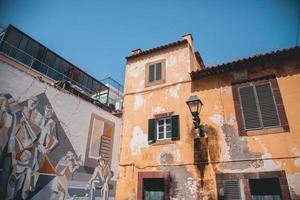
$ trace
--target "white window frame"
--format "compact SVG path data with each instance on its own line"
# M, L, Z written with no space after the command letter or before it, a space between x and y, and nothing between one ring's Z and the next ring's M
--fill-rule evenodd
M162 118L156 119L156 135L157 140L168 140L172 138L172 118L170 117L164 117L166 118ZM159 121L163 121L163 138L159 138L159 134L160 134L159 130L160 124L159 126ZM167 125L169 125L170 125L171 129L170 131L167 131ZM170 123L168 124L166 122L168 118L170 121ZM167 133L170 133L170 137L167 137Z

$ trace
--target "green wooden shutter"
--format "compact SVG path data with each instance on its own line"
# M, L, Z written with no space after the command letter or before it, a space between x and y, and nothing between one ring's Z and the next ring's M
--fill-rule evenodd
M179 129L180 131L179 126L179 115L176 115L171 117L172 119L172 140L179 140L180 138L180 136Z
M149 119L148 122L148 142L154 142L156 139L156 120L154 119Z

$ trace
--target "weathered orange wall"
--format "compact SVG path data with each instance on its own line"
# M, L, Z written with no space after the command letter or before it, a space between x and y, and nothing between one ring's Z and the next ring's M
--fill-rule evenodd
M207 130L209 158L210 161L225 161L255 158L259 159L279 157L300 156L300 125L299 121L300 105L300 69L295 67L297 63L291 61L283 63L279 70L268 69L263 71L258 67L256 72L249 73L245 71L233 72L221 75L208 77L203 79L191 82L189 71L198 67L193 52L190 39L188 44L178 46L129 60L126 67L124 107L119 170L119 175L117 185L117 199L135 199L137 194L137 176L139 171L171 171L171 178L176 181L177 193L170 193L175 198L197 199L201 196L205 199L217 199L215 173L238 172L251 172L281 170L285 170L292 195L296 199L300 192L300 158L296 159L265 160L258 164L253 161L215 164L209 163L200 169L194 164L194 140L197 132L193 129L191 115L185 102L190 95L197 95L204 104L201 114L201 119ZM287 133L242 137L238 136L231 87L232 79L244 73L248 73L250 78L259 77L274 73L276 74L291 131ZM148 144L147 138L148 124L148 119L153 118L155 114L166 112L173 112L180 116L180 141L172 141L167 144ZM145 87L145 67L147 63L166 58L166 83L150 87ZM200 179L204 179L202 187ZM199 173L204 170L204 175Z

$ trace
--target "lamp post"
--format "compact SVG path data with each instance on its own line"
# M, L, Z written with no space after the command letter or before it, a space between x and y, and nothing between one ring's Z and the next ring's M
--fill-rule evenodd
M200 112L203 105L202 101L196 96L190 96L188 100L186 102L193 117L193 122L195 130L196 129L198 129L198 133L200 137L204 137L205 136L205 132L204 127L201 123L201 121L199 115Z

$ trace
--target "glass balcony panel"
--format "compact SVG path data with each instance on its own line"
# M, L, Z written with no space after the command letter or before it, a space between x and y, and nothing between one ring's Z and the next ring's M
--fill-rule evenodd
M46 74L47 73L47 69L48 67L44 64L38 61L39 60L34 60L33 65L32 63L32 68L42 73L42 74Z
M23 63L23 64L30 65L32 58L28 55L23 52L19 51L18 51L16 52L15 53L14 58L19 61Z
M57 81L63 80L62 79L62 74L51 68L49 68L47 73L47 77L48 76Z

